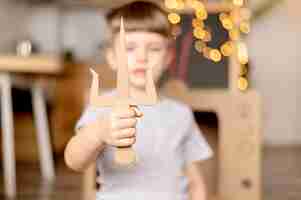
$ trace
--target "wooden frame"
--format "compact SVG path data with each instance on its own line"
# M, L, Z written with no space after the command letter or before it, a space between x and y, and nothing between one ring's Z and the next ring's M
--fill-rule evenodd
M251 89L245 92L239 91L237 87L237 80L241 65L237 62L235 57L231 57L229 64L229 89L212 90L190 89L182 82L178 80L171 80L166 83L163 89L164 93L189 105L195 110L200 111L208 111L217 113L219 124L219 142L218 146L219 151L218 182L218 195L209 199L230 200L261 200L261 150L262 120L262 108L260 96L255 90ZM83 185L83 200L89 200L95 199L95 184L96 170L95 166L91 166L84 174ZM229 7L221 4L219 5L214 5L216 12L228 11Z
M164 90L167 95L177 99L191 106L195 111L208 111L217 113L219 124L219 142L218 147L219 151L218 182L218 195L213 199L230 200L237 200L241 199L248 200L261 200L261 135L262 131L261 126L261 101L257 91L251 90L244 93L238 93L227 90L210 90L188 89L183 82L176 80L172 80L165 86Z

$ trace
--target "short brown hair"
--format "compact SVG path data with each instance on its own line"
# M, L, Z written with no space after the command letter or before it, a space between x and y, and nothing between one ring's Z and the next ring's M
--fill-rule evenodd
M119 32L120 26L120 19L122 15L124 21L125 31L142 31L158 33L161 35L169 38L171 35L171 26L167 18L167 13L161 8L155 4L150 2L142 1L134 1L136 2L129 3L120 7L112 9L111 11L107 13L106 18L111 34L113 35Z

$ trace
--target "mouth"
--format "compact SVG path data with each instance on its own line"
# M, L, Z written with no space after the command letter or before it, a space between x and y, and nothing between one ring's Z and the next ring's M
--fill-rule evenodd
M145 76L146 70L142 68L138 68L134 70L133 69L132 74L133 74L137 76Z

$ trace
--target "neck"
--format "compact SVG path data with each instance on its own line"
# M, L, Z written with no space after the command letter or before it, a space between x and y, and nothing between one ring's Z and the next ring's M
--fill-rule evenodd
M139 98L146 95L145 89L143 88L130 87L130 96L133 98Z
M146 97L144 96L147 95L145 89L143 88L139 88L131 87L130 90L130 96L135 99L136 98ZM158 90L157 89L158 97L159 102L161 99L161 97Z

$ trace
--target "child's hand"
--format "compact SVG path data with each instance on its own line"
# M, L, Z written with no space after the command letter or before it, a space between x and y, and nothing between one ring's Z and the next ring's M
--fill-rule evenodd
M136 140L136 129L137 117L141 117L142 113L139 111L137 107L133 106L130 107L125 109L123 109L113 110L109 118L108 119L109 130L105 132L102 139L107 144L118 147L125 147L130 146L134 144Z

